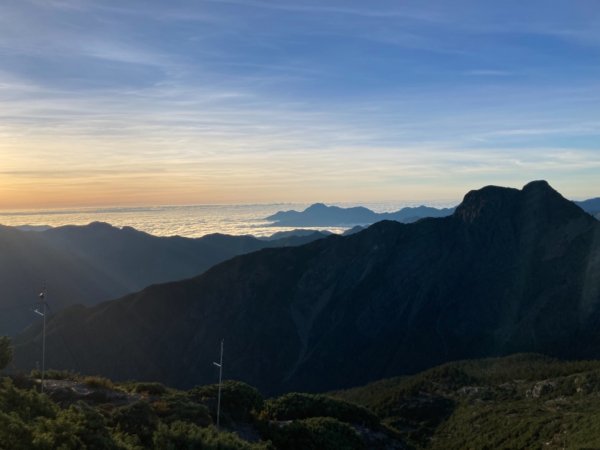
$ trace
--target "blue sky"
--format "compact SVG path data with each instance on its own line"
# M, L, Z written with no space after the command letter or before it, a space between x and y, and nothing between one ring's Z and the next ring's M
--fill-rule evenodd
M4 0L0 5L0 208L94 205L300 201L454 201L468 190L492 183L519 187L530 180L544 178L571 199L600 196L600 4L599 0L491 1L280 1L254 0L171 1Z

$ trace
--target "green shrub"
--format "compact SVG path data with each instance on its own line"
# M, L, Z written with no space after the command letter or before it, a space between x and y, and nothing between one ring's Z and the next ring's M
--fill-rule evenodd
M34 390L25 390L16 388L10 379L2 379L0 382L0 411L7 413L14 413L23 421L28 422L38 417L45 417L54 418L58 411L58 407L45 395L40 394Z
M142 445L149 446L152 440L152 435L157 428L159 423L158 417L154 410L147 402L140 401L116 409L113 413L112 422L115 428L115 431L138 436Z
M60 412L55 419L44 419L38 422L34 432L33 447L40 450L51 449L73 450L84 449L107 450L116 449L116 445L106 425L105 419L98 411L82 402L79 402Z
M113 429L112 436L116 445L119 450L145 450L149 447L145 447L141 442L138 436L129 434L119 431L114 431Z
M58 420L43 419L37 423L37 430L35 430L33 442L33 448L41 450L51 450L55 449L68 450L76 450L84 448L84 444L78 435L76 425L67 420L62 419Z
M296 421L282 425L271 425L269 428L269 436L276 448L288 450L363 450L365 446L358 434L351 426L331 417L315 417Z
M177 421L184 421L193 423L200 426L208 426L213 422L207 407L203 404L193 401L185 393L177 393L162 397L161 399L152 403L152 407L159 418L166 423L171 423Z
M263 399L258 390L242 382L229 380L223 382L221 396L221 410L222 418L225 423L230 420L239 421L247 421L251 419L254 413L260 411L263 405ZM187 393L194 400L206 404L214 418L216 415L218 388L218 384L195 387Z
M23 372L15 372L17 373L10 374L10 378L15 387L27 390L35 388L38 384L28 375Z
M60 380L70 380L75 381L81 378L78 373L66 370L49 369L45 371L45 379ZM30 372L30 378L41 379L41 371L36 369L35 369Z
M164 394L167 392L167 388L161 383L155 382L140 382L133 385L132 391L136 393L142 393L155 396L159 396Z
M274 420L289 420L304 419L314 417L332 417L344 422L360 424L367 426L377 426L379 422L378 418L366 408L341 400L336 399L325 395L317 394L295 393L290 393L277 398L266 401L262 415L266 418Z
M0 409L0 449L23 450L30 450L32 447L33 437L31 429L26 424L15 412L8 414L4 412Z
M100 388L112 390L115 389L115 386L111 380L103 377L97 376L87 376L83 378L82 382L88 386L94 388Z
M182 449L193 450L266 450L270 447L266 443L252 444L242 440L234 434L225 432L219 432L215 429L211 427L207 428L201 428L193 424L178 421L168 425L160 424L154 435L153 442L155 449L168 450L178 450Z

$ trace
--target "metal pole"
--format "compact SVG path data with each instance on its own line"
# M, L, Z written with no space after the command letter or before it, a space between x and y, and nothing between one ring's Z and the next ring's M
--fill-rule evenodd
M221 345L220 355L219 370L219 379L218 392L217 415L217 428L221 427L220 426L220 413L221 395L222 381L223 359L223 353L224 341L222 338Z
M46 308L45 293L45 289L40 294L40 298L42 302L43 306L43 328L42 351L42 364L41 385L41 392L44 392L45 368L45 358L46 336Z

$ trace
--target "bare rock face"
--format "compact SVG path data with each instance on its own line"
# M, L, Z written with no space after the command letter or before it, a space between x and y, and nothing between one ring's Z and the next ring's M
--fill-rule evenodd
M348 237L333 236L296 248L268 249L232 259L191 280L155 286L115 301L66 313L49 324L48 355L50 366L121 378L151 379L182 387L211 382L216 378L211 362L216 358L221 337L226 341L226 377L241 379L268 393L295 390L320 391L362 384L376 379L418 371L447 361L523 352L536 352L575 358L600 357L600 245L600 224L541 180L527 185L521 190L490 187L468 193L452 217L421 220L412 224L383 221ZM35 329L18 339L15 360L21 368L33 366L40 336Z

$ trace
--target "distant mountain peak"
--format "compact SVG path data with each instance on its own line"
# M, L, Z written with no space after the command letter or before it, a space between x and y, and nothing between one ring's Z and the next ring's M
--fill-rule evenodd
M539 180L537 181L533 181L525 185L522 190L523 195L529 200L537 202L544 201L557 202L571 208L573 203L564 198L559 192L554 189L544 180Z
M596 197L598 198L593 198L581 201L574 202L583 210L599 219L600 219L600 198Z
M425 217L441 217L451 215L455 208L445 208L439 209L425 206L411 207L406 207L394 212L377 213L363 206L357 206L345 208L333 205L329 206L323 203L314 203L303 211L280 211L264 219L274 222L273 226L311 227L316 226L343 226L368 225L383 220L391 220L408 223L413 222Z
M106 222L100 221L94 221L88 224L89 229L90 228L101 229L111 229L118 228Z
M325 209L329 208L328 206L323 203L317 202L319 203L315 203L309 206L306 210Z
M524 186L522 190L524 191L537 190L550 191L556 193L557 193L550 185L546 180L534 180L530 182L529 182Z
M454 216L466 222L471 223L488 215L496 215L505 214L513 204L519 192L517 189L499 187L497 186L486 186L486 187L468 192L461 203L456 209Z
M535 221L564 221L581 216L581 209L572 202L566 199L545 180L538 180L527 183L521 190L495 186L487 186L478 190L471 191L465 195L463 201L457 208L454 216L468 223L481 222L487 223L492 220L497 220L503 217L526 217Z

